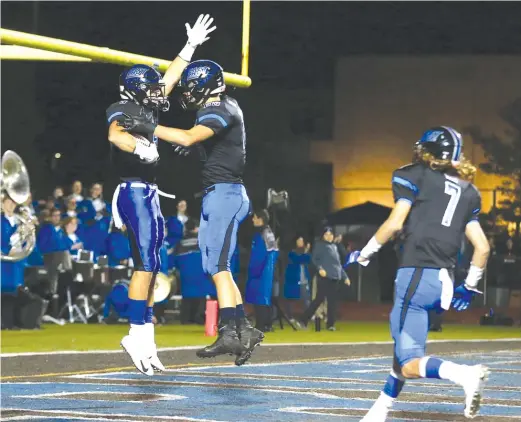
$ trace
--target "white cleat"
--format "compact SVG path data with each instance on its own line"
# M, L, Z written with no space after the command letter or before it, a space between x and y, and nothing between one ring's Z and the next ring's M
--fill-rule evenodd
M389 410L388 406L383 406L373 405L373 406L363 418L360 422L386 422Z
M147 354L149 357L148 359L154 371L164 372L166 370L164 366L159 359L157 352L156 344L154 343L153 343Z
M154 372L150 362L143 350L142 345L135 336L126 335L121 341L121 347L125 350L132 360L136 368L142 373L149 376L153 376Z
M463 386L466 395L465 402L465 408L464 413L465 417L470 419L474 418L478 415L481 405L485 383L488 379L489 373L489 369L482 365L469 366L468 377Z

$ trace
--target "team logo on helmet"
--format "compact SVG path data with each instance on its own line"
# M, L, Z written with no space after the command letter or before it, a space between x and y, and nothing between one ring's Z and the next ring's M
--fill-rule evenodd
M197 67L190 69L189 70L187 76L187 81L188 81L201 78L202 79L206 79L208 76L211 69L207 66L200 66L202 67Z

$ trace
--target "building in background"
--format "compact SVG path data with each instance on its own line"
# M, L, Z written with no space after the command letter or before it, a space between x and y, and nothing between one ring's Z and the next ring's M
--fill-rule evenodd
M521 57L517 56L428 56L424 57L370 56L343 58L336 63L335 107L332 140L313 142L310 149L311 161L333 164L333 210L370 201L389 206L393 203L390 180L392 170L408 163L412 153L412 145L428 127L442 125L452 126L460 131L469 126L478 125L484 133L495 133L502 136L509 128L499 115L499 110L521 96ZM493 203L493 190L501 183L498 177L479 171L475 182L482 192L484 212L488 212ZM464 134L466 156L476 164L486 161L482 149Z

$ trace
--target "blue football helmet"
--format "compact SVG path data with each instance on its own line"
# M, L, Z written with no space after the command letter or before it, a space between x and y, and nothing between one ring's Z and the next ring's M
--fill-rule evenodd
M224 81L223 70L219 64L209 60L199 60L191 63L184 69L179 82L180 94L180 103L183 109L196 109L200 107L205 103L207 99L217 94L224 92L226 88Z
M417 150L423 150L433 155L437 159L448 160L456 162L460 161L463 145L463 140L461 134L454 129L449 127L442 126L431 128L424 132L420 140L416 142L415 146Z
M120 76L119 82L120 86L120 95L122 99L134 101L140 105L161 111L167 111L170 105L166 95L165 86L160 73L155 69L147 65L134 65L123 72Z

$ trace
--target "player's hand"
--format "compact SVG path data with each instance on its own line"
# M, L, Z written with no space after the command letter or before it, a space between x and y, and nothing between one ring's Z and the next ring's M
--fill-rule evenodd
M190 154L190 148L185 147L175 144L172 145L174 152L182 156L186 156Z
M149 163L153 163L159 159L159 156L156 144L145 139L141 137L135 137L136 141L136 146L134 152L134 154L138 155L141 159Z
M349 278L347 278L344 280L344 284L346 284L348 286L352 285L351 284L351 282Z
M216 29L216 26L210 27L214 19L210 17L210 15L205 15L201 14L198 18L196 22L193 27L190 27L189 23L186 23L185 25L187 32L188 39L188 43L194 47L196 47L202 44L209 39L208 35Z
M137 116L132 116L125 113L123 120L117 122L118 125L123 127L127 132L138 132L150 134L153 134L157 126L158 125L149 121L143 113Z
M473 298L477 294L482 294L482 292L478 290L468 286L463 283L455 289L452 301L452 307L458 312L466 310L469 306Z
M320 269L319 271L319 275L324 278L327 276L327 272L323 269Z
M354 263L357 263L365 267L366 266L368 265L370 261L366 258L365 258L360 255L360 251L352 251L348 256L344 265L344 268Z

